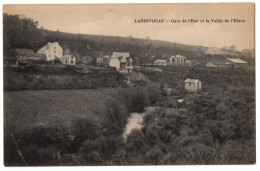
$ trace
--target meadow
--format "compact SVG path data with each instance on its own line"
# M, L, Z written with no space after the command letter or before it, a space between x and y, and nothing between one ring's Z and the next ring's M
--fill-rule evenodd
M9 91L4 93L4 97L5 103L4 107L5 109L5 122L8 122L8 125L19 125L19 129L26 129L38 123L46 124L52 126L56 125L57 123L67 125L70 123L72 119L79 117L90 117L101 122L104 118L104 103L106 102L107 98L110 93L110 89L106 89L103 91L87 89L82 89L78 90L41 90ZM95 112L95 115L91 114Z
M92 89L69 89L4 91L4 154L6 166L21 166L28 165L32 166L69 165L154 165L163 164L167 165L180 164L255 164L255 104L254 71L249 69L221 70L193 67L191 68L161 68L162 72L146 70L145 68L138 73L144 80L135 81L135 87L122 86ZM132 131L124 141L122 133L131 112L143 112L146 106L158 106L157 110L149 112L144 116L142 129ZM202 90L195 93L187 92L183 87L183 80L187 78L199 78L202 82ZM26 162L22 160L17 148L19 148ZM176 101L180 98L184 98L183 104Z
M19 148L29 164L27 165L78 165L79 163L73 164L57 160L57 155L61 154L74 154L79 152L82 143L86 140L93 140L99 138L109 138L114 137L119 142L123 142L122 133L127 121L130 112L142 112L146 106L155 102L156 92L149 85L148 87L122 88L124 87L101 89L103 90L91 89L57 90L34 90L12 91L4 91L4 98L5 152L5 165L26 165L18 154L16 144L13 139L12 134L16 140ZM145 93L150 91L149 95ZM154 99L150 102L148 99ZM154 97L147 98L152 95Z

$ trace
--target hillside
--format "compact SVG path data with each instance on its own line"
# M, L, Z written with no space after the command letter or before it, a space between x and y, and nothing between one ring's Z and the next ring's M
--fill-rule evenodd
M145 39L134 38L130 36L129 37L109 36L98 35L78 34L66 33L58 31L51 31L38 27L39 23L29 18L22 18L17 15L13 16L13 15L4 14L4 20L3 24L4 28L4 56L13 56L11 49L16 48L27 48L32 49L35 51L42 47L48 42L59 42L63 49L68 52L77 56L79 59L83 56L93 56L95 51L103 51L105 55L115 51L129 52L134 61L134 65L137 65L145 63L152 63L156 59L166 59L173 55L180 54L187 57L188 60L191 60L195 63L203 63L216 56L204 53L209 47L195 46L171 42L165 41Z

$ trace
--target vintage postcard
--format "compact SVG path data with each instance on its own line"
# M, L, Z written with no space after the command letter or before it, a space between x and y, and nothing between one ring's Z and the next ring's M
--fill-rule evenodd
M170 4L118 4L38 5L3 5L3 75L4 117L4 166L98 166L163 165L213 165L256 164L256 141L255 92L255 3L193 3L187 4L174 3Z

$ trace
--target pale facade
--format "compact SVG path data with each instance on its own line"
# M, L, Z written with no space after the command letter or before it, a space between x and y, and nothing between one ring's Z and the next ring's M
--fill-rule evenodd
M184 81L185 85L185 89L191 91L196 91L201 89L201 82L197 79L187 79Z
M219 66L217 65L210 61L210 63L209 61L206 65L206 67L209 67L214 68Z
M181 55L177 55L175 56L171 56L170 59L170 63L169 61L171 67L172 66L191 66L192 64L192 62L188 60L185 59L187 58Z
M225 61L208 61L210 62L206 63L206 67L211 68L220 68L227 67L225 63Z
M167 65L167 61L165 60L155 60L154 63L155 66L166 66Z
M116 68L118 72L125 73L129 73L133 71L133 65L132 67L133 60L129 57L129 53L127 52L113 52L111 56L111 58L109 62L109 66L114 67Z
M61 63L65 65L76 65L76 57L72 55L63 55L65 56L61 57Z
M59 46L58 42L49 43L51 42L48 43L43 47L36 52L38 53L45 54L47 57L47 61L53 61L56 57L60 59L61 59L61 58L63 55L63 49Z

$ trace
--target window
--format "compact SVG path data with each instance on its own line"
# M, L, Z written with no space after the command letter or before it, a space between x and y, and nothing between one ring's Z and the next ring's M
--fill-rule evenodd
M71 64L74 64L74 62L75 61L71 60Z
M125 63L120 63L120 68L125 68Z
M54 50L54 53L56 53L56 50Z
M65 64L67 64L67 60L65 60Z
M188 84L191 85L191 83Z
M56 49L56 47L53 48Z

